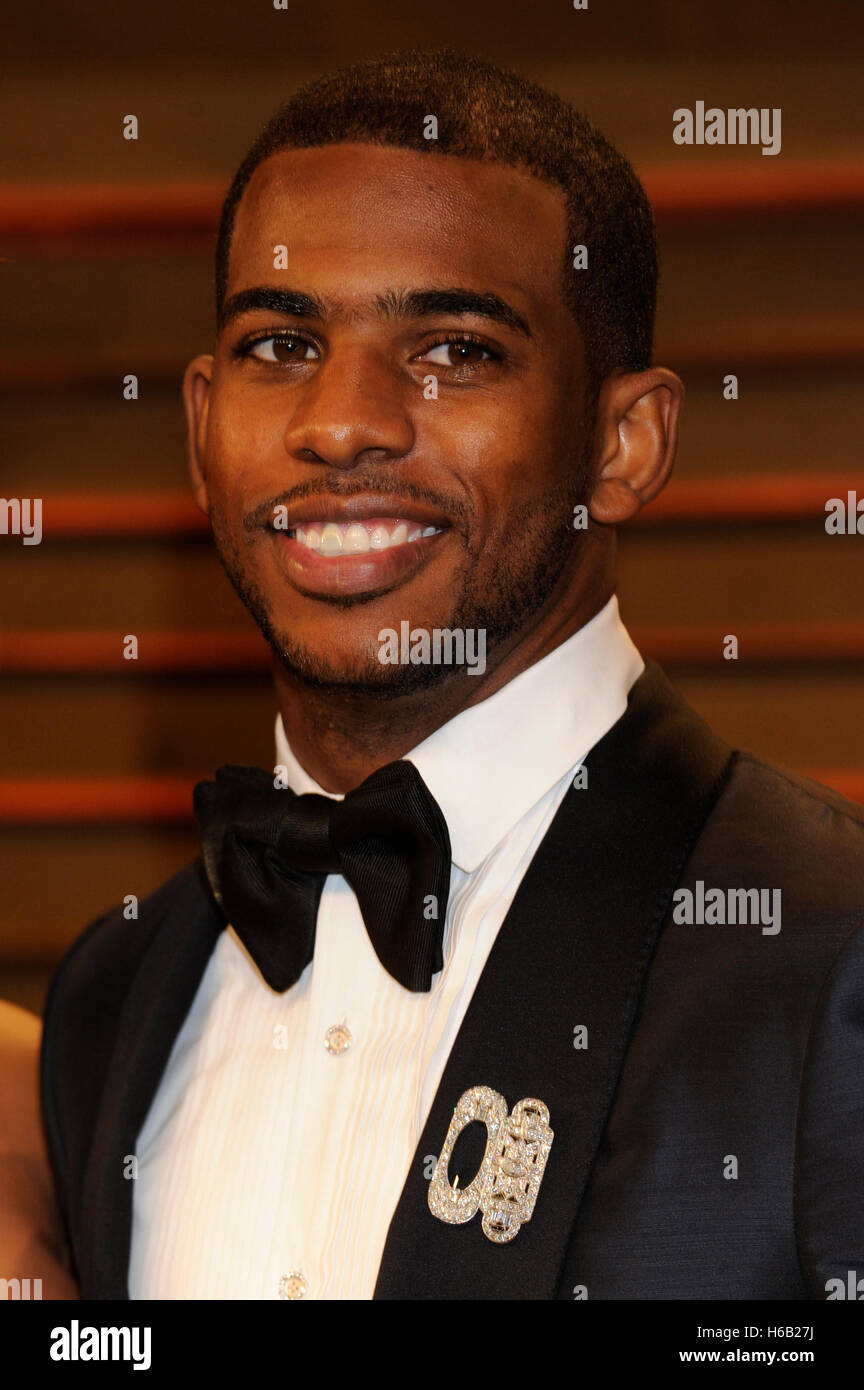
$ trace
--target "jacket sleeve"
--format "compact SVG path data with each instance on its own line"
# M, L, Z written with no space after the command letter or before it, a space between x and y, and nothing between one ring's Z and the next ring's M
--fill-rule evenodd
M859 921L839 952L823 986L814 1015L803 1067L796 1141L795 1215L799 1257L813 1299L864 1299L864 922Z

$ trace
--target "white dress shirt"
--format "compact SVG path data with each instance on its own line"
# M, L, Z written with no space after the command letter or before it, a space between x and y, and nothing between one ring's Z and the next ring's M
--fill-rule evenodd
M313 958L296 984L280 995L268 987L231 927L218 939L137 1141L129 1283L131 1299L371 1299L388 1230L444 1069L481 972L513 897L582 760L625 711L629 689L644 668L613 599L581 630L485 701L460 713L406 756L417 768L446 818L452 847L451 887L443 942L444 964L428 993L411 993L390 976L374 953L354 894L342 876L328 875L320 901ZM323 791L294 759L277 717L277 764L286 767L288 785L297 793ZM427 1177L435 1155L421 1155Z

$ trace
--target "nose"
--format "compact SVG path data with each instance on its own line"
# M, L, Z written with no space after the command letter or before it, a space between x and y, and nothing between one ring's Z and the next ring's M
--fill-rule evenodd
M320 462L332 468L347 470L376 460L391 461L407 456L415 443L415 432L411 417L409 393L418 389L409 379L400 377L378 352L354 350L335 353L323 361L309 382L290 394L291 416L285 430L284 441L287 454L301 462Z

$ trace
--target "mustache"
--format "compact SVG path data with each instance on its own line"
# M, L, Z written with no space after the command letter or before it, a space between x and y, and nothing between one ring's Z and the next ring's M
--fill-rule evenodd
M354 475L348 483L343 476L338 474L305 482L284 490L266 499L244 514L243 525L246 531L257 531L268 524L276 507L321 497L346 499L358 495L390 495L429 505L439 510L454 522L467 523L471 514L462 498L448 495L407 481L397 473L387 474L381 470L366 476Z

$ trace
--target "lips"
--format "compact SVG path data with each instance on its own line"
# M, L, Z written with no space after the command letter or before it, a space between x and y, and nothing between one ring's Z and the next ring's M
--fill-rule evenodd
M325 523L330 520L338 524L367 521L374 518L393 520L400 519L424 528L430 525L442 529L448 526L448 518L438 509L394 495L357 494L349 497L340 497L335 495L312 497L290 504L274 506L270 524L277 529L294 529L299 524Z
M411 577L426 563L450 527L440 512L395 498L358 496L350 498L313 498L292 506L275 507L269 528L276 538L280 562L288 577L300 591L310 596L335 597L354 595L370 597L382 593Z

